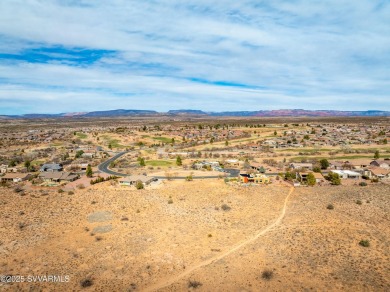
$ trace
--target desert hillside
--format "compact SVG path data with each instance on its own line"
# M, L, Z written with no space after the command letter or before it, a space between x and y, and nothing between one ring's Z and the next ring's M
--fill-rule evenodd
M1 237L0 250L3 255L0 264L3 275L68 275L71 279L66 283L23 283L3 284L1 290L27 290L41 288L49 291L85 289L107 291L142 290L181 291L191 289L202 291L226 291L295 290L312 289L316 290L385 291L390 289L389 250L390 187L384 185L364 187L333 187L293 188L283 185L242 187L228 185L217 179L206 183L202 180L189 182L179 181L164 182L163 186L155 189L133 190L105 184L69 193L59 193L52 191L26 191L18 193L8 188L0 188L1 217L0 221ZM360 240L369 240L369 248L359 245ZM330 203L334 209L326 208Z

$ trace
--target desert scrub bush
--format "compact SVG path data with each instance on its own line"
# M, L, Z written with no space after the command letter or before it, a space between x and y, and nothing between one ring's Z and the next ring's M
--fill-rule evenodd
M202 283L198 282L200 281L195 281L191 280L188 282L188 288L193 288L195 289L203 285L202 284Z
M77 187L79 189L84 189L85 188L84 184L78 184Z
M231 210L231 207L226 204L223 204L221 207L222 210L227 211Z
M58 193L64 193L64 190L62 189L58 189Z
M271 280L273 277L273 271L271 270L267 269L263 271L261 275L262 278L266 280Z
M143 185L142 181L138 180L136 183L135 187L137 188L135 189L141 190L139 189L144 189L144 183Z
M25 223L21 222L17 224L19 225L18 226L20 230L22 230L28 225Z
M333 204L328 204L327 207L328 210L333 210L334 208Z
M14 192L17 193L19 193L23 191L23 188L19 186L17 186L14 188Z
M361 200L357 200L356 203L356 204L361 205L362 205L362 201Z
M80 284L82 288L86 288L92 286L93 284L93 283L92 279L88 278L86 279L85 279L80 282Z
M367 186L367 183L365 182L361 182L360 181L359 186Z
M74 195L74 192L73 191L69 191L68 194L69 195Z
M168 204L173 204L173 200L171 199L169 199L168 202Z
M212 234L208 234L209 239L211 236L212 238Z
M361 240L359 243L359 245L365 247L369 247L370 245L370 244L369 240Z
M97 241L101 241L103 238L99 236L98 236L94 239Z

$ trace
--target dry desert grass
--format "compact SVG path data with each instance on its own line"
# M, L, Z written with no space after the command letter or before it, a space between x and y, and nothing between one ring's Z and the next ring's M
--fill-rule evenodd
M301 290L305 289L324 290L360 290L385 291L390 289L389 276L389 235L390 187L381 185L366 187L321 187L297 189L288 197L291 188L283 186L236 187L224 184L222 180L202 180L190 182L178 181L167 182L162 188L137 191L111 186L108 182L77 191L72 195L66 193L27 191L25 197L0 187L1 216L0 221L1 240L0 250L4 256L0 261L1 273L9 275L70 275L70 283L33 284L29 283L7 284L0 288L7 290L44 289L54 291L88 289L106 291L140 290L185 291L192 288L201 291L222 291ZM368 239L371 245L366 248L359 245L361 239ZM333 204L334 210L327 209L328 204ZM362 200L362 205L356 204L356 200Z

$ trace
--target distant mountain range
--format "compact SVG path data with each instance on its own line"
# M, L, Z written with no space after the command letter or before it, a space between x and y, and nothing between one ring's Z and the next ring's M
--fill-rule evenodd
M360 117L371 117L390 116L390 111L371 110L363 111L348 111L326 110L315 110L293 109L268 110L250 111L237 111L215 112L207 112L199 110L186 109L180 110L171 110L167 112L159 112L151 110L118 109L116 110L84 112L67 113L51 114L35 114L13 115L0 115L0 118L5 119L16 119L20 118L25 119L60 118L77 118L100 117L110 117L133 116L159 116L163 115L176 116L210 116L245 117Z

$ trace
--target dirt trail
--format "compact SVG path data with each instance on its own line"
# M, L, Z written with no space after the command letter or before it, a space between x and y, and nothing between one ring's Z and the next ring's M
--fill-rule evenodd
M152 286L146 288L144 291L156 291L162 289L171 285L177 282L186 276L198 269L211 264L228 256L236 251L258 239L261 236L265 234L271 230L271 229L280 224L285 215L290 195L293 193L294 189L292 186L289 192L285 199L283 207L281 213L274 223L269 225L260 231L250 238L244 241L214 257L199 263L192 266L186 267L186 270L180 274L179 274L168 279L165 279L157 283Z

